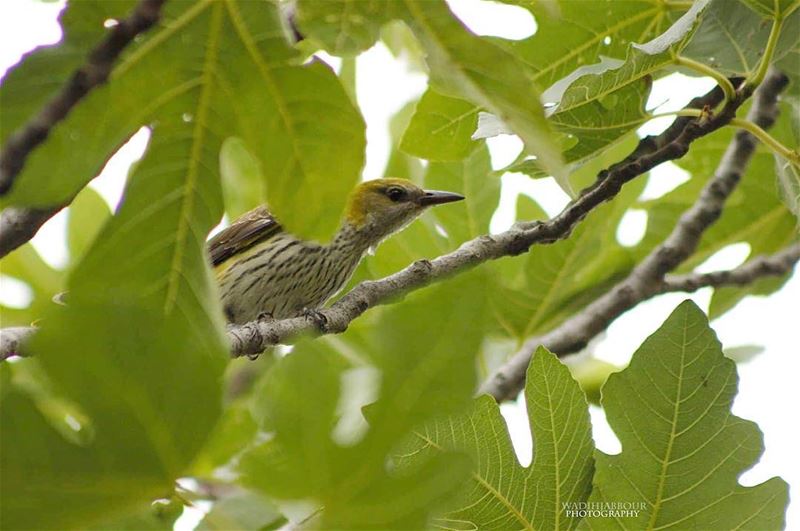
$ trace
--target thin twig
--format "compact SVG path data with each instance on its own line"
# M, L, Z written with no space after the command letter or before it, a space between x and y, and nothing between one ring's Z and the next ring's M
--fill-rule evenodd
M682 263L694 252L704 233L720 216L726 200L737 185L756 147L756 139L747 131L739 131L729 145L720 162L714 176L705 187L696 202L681 217L670 235L638 264L627 277L578 313L547 334L527 340L521 349L491 375L482 385L479 392L489 394L499 400L511 398L523 388L526 369L533 353L541 344L560 356L579 351L594 337L605 329L618 317L641 302L662 292L665 275ZM748 117L751 121L765 128L774 123L778 113L777 96L789 81L785 75L772 70L758 90Z

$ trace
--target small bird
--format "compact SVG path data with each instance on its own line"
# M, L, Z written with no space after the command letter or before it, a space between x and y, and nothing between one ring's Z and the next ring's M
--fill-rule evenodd
M304 241L284 231L264 205L243 215L209 241L208 248L215 271L226 318L231 324L240 324L261 318L280 319L312 314L345 285L368 250L373 249L383 240L404 228L431 206L462 200L464 196L449 192L423 190L406 179L387 178L363 182L356 187L349 197L343 221L329 244Z

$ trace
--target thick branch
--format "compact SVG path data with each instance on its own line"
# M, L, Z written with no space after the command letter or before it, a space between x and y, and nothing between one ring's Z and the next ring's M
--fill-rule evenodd
M141 0L128 17L119 21L89 54L86 63L78 69L55 96L33 117L26 124L9 136L0 155L0 195L7 193L22 169L29 154L48 137L52 129L70 113L72 109L94 88L106 81L118 56L133 39L153 26L159 20L161 7L166 0ZM0 215L0 257L4 256L32 238L43 224L66 205L35 209L31 208L7 208Z
M630 156L600 173L596 182L585 190L558 215L545 222L518 223L511 230L495 235L485 235L464 243L458 250L429 261L420 261L382 280L363 282L331 307L321 312L328 324L321 330L317 323L303 317L276 321L256 321L239 326L231 326L228 330L232 356L256 355L271 345L290 342L299 335L319 335L325 333L339 333L345 330L350 322L372 307L400 297L407 293L493 259L521 254L535 244L551 243L568 237L574 227L593 209L616 195L624 184L665 161L677 159L685 154L694 140L712 132L726 124L735 116L736 109L749 97L749 93L741 92L716 115L698 119L680 117L666 130L658 136L643 138ZM697 109L715 107L723 98L723 92L717 87L706 95L694 99L687 107Z
M619 316L636 305L662 292L664 276L686 260L694 252L706 229L718 219L727 199L738 183L755 149L756 141L749 133L740 130L729 145L720 162L714 176L704 188L695 204L684 213L670 235L633 269L629 276L584 309L547 334L527 340L522 348L484 382L479 391L501 400L515 396L524 387L524 375L531 356L540 344L560 356L578 351ZM777 97L788 81L785 75L773 70L758 90L748 118L762 127L769 127L778 115Z

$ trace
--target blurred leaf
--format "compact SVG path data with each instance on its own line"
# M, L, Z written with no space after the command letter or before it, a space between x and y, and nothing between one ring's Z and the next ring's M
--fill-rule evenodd
M214 530L225 531L240 529L251 529L255 530L268 529L277 529L285 520L268 498L250 491L243 491L214 502L212 509L208 512L195 529L199 531L210 531Z
M184 507L176 498L172 499L161 499L143 504L134 511L120 518L103 522L87 529L94 531L105 531L111 529L115 531L172 531L176 520L182 515Z
M267 2L235 1L226 2L178 0L165 4L162 22L117 62L108 84L95 90L52 132L46 144L32 154L5 204L38 206L64 203L98 173L110 155L143 125L149 125L166 151L170 141L179 146L191 135L197 139L190 173L190 187L199 180L218 179L220 145L227 137L238 136L261 164L271 209L289 230L309 238L327 238L335 231L345 199L357 179L364 160L364 123L333 72L319 60L297 66L300 57L286 40L276 5ZM187 169L183 164L175 164L179 147L164 165L153 168L153 178ZM20 84L2 84L12 98L22 97ZM166 197L179 197L178 191Z
M778 188L781 196L788 209L798 218L800 224L800 169L790 161L785 159L779 155L775 153L775 169Z
M80 261L100 231L103 225L111 216L111 211L104 199L92 188L86 187L75 197L68 210L67 233L67 240L70 256L70 262L73 267Z
M3 327L20 326L28 326L42 317L49 307L53 305L52 297L64 289L66 281L65 273L53 268L43 260L31 244L27 243L4 257L0 261L0 272L4 276L8 276L27 284L32 293L32 300L26 308L13 308L0 304L0 321ZM0 283L4 282L0 276Z
M302 34L319 42L326 51L334 55L351 56L366 50L374 44L378 37L381 25L388 20L389 3L379 0L297 0L297 22Z
M419 159L413 156L407 154L400 150L401 136L408 127L417 102L411 101L404 105L390 120L389 129L392 146L384 173L384 177L396 177L408 179L419 185L422 183L422 178L425 171Z
M217 166L216 150L207 150L206 106L209 93L204 89L198 96L196 118L187 122L179 112L163 114L145 155L131 175L118 213L108 222L69 279L69 305L49 308L30 347L57 393L82 411L91 425L93 438L83 446L77 446L50 427L32 405L18 404L27 413L3 403L2 489L5 494L1 527L82 527L127 514L143 501L170 495L176 478L183 476L214 426L221 410L221 375L228 356L221 317L205 254L205 236L223 212L218 180L209 172ZM221 11L216 11L210 26L220 31Z
M227 404L217 424L211 433L205 445L198 454L191 468L191 475L202 477L211 477L216 468L226 465L237 454L246 448L257 437L257 426L250 413L247 402L243 399Z
M762 9L767 6L759 0L713 0L698 30L682 54L712 67L728 76L741 75L748 75L756 69L765 48L771 29L775 3L769 0L769 11ZM800 42L800 34L797 30L800 19L800 10L795 9L783 23L783 30L779 38L773 57L773 62L780 59ZM782 6L787 7L785 0L779 0ZM756 11L750 9L757 6Z
M246 144L240 138L230 137L222 143L220 154L220 174L227 213L234 219L251 210L267 202L267 194L264 177L259 160L248 150Z
M505 333L520 340L549 330L593 300L628 273L633 265L629 250L621 246L616 240L617 227L626 211L638 197L644 186L644 180L636 180L626 185L614 201L599 207L577 226L569 238L547 245L538 245L525 254L488 265L500 274L492 275L491 299L496 321ZM608 151L571 176L573 183L581 187L596 177L596 170L624 158L631 150L636 141L632 136Z
M428 88L417 105L411 121L402 138L401 149L407 153L429 160L440 161L448 161L461 160L475 149L477 143L469 138L477 123L477 110L473 104L463 100L446 96Z
M458 413L468 406L475 383L473 362L483 334L480 326L463 327L463 322L481 323L484 309L482 287L474 275L468 275L417 294L401 305L391 306L369 333L369 350L363 353L380 371L380 388L377 401L370 406L369 428L362 437L345 445L330 436L339 422L336 404L340 402L343 369L336 354L323 341L301 343L269 373L256 397L262 403L263 423L275 430L273 439L250 450L241 458L239 469L246 484L280 498L313 498L324 508L321 527L338 529L370 527L410 529L423 527L431 512L452 496L467 472L467 463L460 455L443 455L410 474L387 467L387 459L398 440L416 426L443 415Z
M485 395L478 398L469 414L435 422L415 432L414 439L398 458L400 466L412 467L441 452L455 451L464 452L472 458L474 466L470 479L462 487L456 503L435 520L436 527L466 529L575 529L580 519L564 515L563 503L584 503L590 494L593 467L591 429L585 398L566 367L552 354L540 347L535 354L527 371L525 394L535 451L531 467L520 466L511 443L507 428L494 399Z
M459 245L470 239L489 233L489 224L499 202L500 196L500 179L492 173L488 148L484 145L474 150L467 158L459 162L431 162L425 176L425 188L444 190L464 194L465 200L443 208L436 208L432 214L447 233L450 240L454 245Z
M516 56L490 41L481 39L470 32L453 16L444 2L427 2L423 10L419 4L406 1L404 17L427 52L433 87L447 95L463 97L499 116L524 142L528 151L537 156L541 166L556 177L562 187L569 188L566 182L559 148L553 140L551 131L545 119L533 79Z
M596 358L589 357L577 360L575 362L568 365L572 376L577 382L589 402L598 405L600 404L601 394L601 390L610 375L621 370L623 368Z
M784 511L788 501L788 485L778 477L754 487L744 487L738 484L737 477L756 462L763 450L762 437L756 425L732 415L730 409L736 389L736 364L723 356L721 347L704 314L689 300L680 305L657 331L645 341L633 356L628 368L611 376L603 389L602 401L609 422L622 443L623 453L613 456L596 451L596 470L590 503L626 502L643 506L637 515L624 518L589 517L584 521L590 529L634 529L672 527L687 529L781 529L784 524Z
M741 345L739 346L726 348L722 351L726 357L736 362L737 364L749 361L754 358L765 350L764 346L756 345Z

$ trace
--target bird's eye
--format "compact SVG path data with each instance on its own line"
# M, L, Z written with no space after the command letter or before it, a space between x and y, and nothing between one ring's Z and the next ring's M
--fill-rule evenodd
M389 199L395 202L401 201L405 198L407 193L405 189L399 187L393 186L395 187L390 187L386 190L386 194Z

